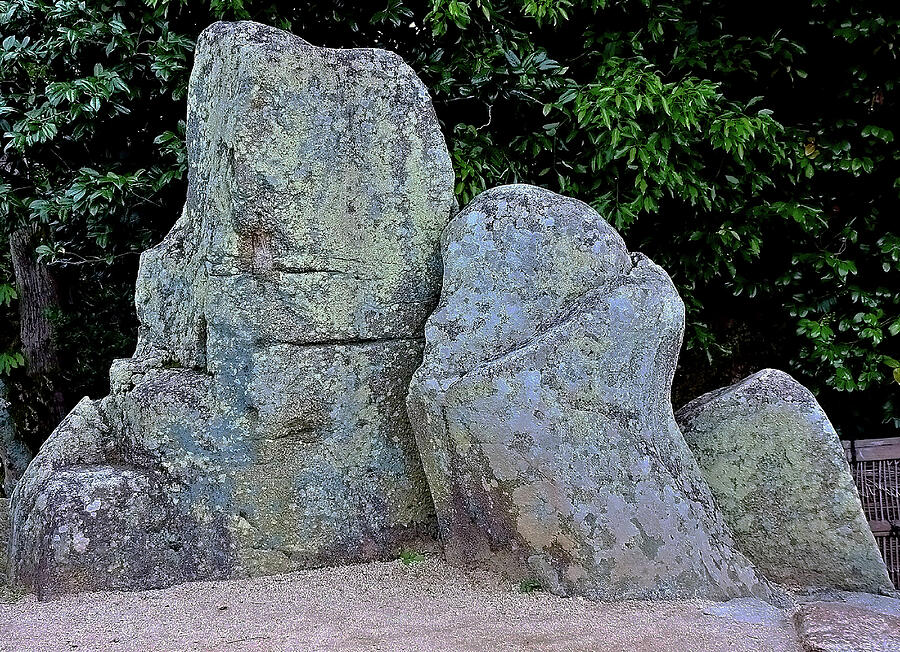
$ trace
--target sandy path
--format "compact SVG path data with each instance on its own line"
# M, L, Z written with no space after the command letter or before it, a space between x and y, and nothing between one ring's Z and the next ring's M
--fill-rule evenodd
M319 650L560 650L696 652L791 651L801 650L788 617L781 615L766 624L743 623L733 618L704 614L714 604L702 601L601 603L561 598L542 593L522 594L486 573L465 576L433 559L407 566L397 562L349 566L241 581L196 583L140 593L107 592L78 595L41 603L29 596L11 604L0 603L0 650Z

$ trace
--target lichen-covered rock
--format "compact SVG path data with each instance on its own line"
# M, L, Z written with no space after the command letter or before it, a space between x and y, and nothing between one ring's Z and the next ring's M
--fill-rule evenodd
M514 577L531 577L553 592L604 599L702 596L721 599L754 594L769 598L769 588L743 556L732 549L732 541L699 470L674 421L670 400L671 383L683 334L684 306L666 273L641 254L629 254L619 234L587 205L535 187L518 185L488 190L452 219L442 237L444 276L440 303L427 322L424 361L412 379L408 405L449 559L461 564L480 563L499 568Z
M28 448L17 435L9 410L9 405L7 398L5 384L0 379L0 473L2 473L2 487L5 495L9 496L26 468L32 457L31 453Z
M8 579L8 554L10 527L9 498L0 498L0 587L6 586Z
M889 576L865 517L838 436L813 395L788 374L767 368L733 385L698 397L679 410L676 417L740 548L771 579L785 583L875 592L891 588Z
M274 573L308 566L385 557L434 530L434 513L403 403L410 377L421 359L423 323L436 302L440 281L439 236L454 207L452 167L428 94L413 72L395 54L375 49L333 50L315 47L283 31L247 22L215 24L201 34L189 88L187 132L190 183L184 212L163 243L142 255L135 295L140 324L136 355L112 365L110 397L80 403L44 446L13 495L13 570L18 583L47 592L101 588L144 588L182 581Z

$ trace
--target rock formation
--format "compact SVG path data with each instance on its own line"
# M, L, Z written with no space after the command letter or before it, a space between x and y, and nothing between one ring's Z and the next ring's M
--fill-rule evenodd
M890 586L832 430L812 396L788 377L770 371L696 400L680 413L699 466L671 414L670 390L684 328L684 306L667 274L641 254L629 254L619 234L587 205L531 186L505 186L482 193L456 217L451 163L427 91L398 56L377 49L321 49L280 30L248 22L213 24L199 39L188 99L189 194L181 217L161 244L142 255L136 290L139 337L134 357L112 364L109 397L81 401L48 439L11 494L11 579L44 595L73 590L151 588L184 581L268 574L306 567L390 557L439 530L452 562L485 565L559 593L601 599L774 597L740 547L778 580L871 590ZM16 481L18 458L0 448L7 481ZM11 439L0 400L0 444ZM738 531L737 547L726 521Z
M183 581L273 573L305 566L383 558L434 529L434 512L403 404L409 379L421 359L423 323L437 301L440 281L439 236L454 207L452 166L426 89L396 54L374 49L334 50L315 47L286 32L252 23L216 23L201 34L189 87L188 120L189 190L183 214L163 242L142 255L136 293L140 339L133 358L116 362L111 369L111 395L99 401L82 400L50 437L13 494L12 568L17 582L45 593L96 588L146 588Z
M8 554L10 529L9 524L9 498L0 498L0 589L6 586L8 578L6 571L8 564ZM1 600L3 595L0 595Z
M532 186L497 187L482 194L451 220L442 237L444 276L440 303L427 322L424 361L412 379L408 405L448 556L458 563L491 565L514 577L531 577L553 592L602 599L637 598L768 596L769 588L734 546L707 486L674 421L669 392L683 335L684 306L666 273L641 254L629 254L619 234L587 205Z
M6 496L10 495L24 472L32 456L27 447L17 436L9 409L5 385L0 379L0 473L2 473L2 488Z
M699 463L739 547L769 578L783 583L875 592L892 588L887 571L865 517L838 436L813 395L788 374L767 368L733 385L701 396L685 406L675 415L687 441Z

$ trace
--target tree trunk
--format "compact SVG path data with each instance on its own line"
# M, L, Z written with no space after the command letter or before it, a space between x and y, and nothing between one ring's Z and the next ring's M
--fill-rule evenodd
M49 315L60 308L57 286L47 266L37 261L34 255L36 240L36 228L24 227L12 233L10 237L10 250L20 309L20 337L26 362L26 374L32 378L46 380L50 395L45 398L53 424L47 424L54 428L65 415L65 401L58 384L59 363L55 338L55 327Z

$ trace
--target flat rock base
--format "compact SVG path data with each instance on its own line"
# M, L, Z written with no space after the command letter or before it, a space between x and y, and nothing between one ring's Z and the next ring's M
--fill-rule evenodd
M747 613L757 613L760 605L732 605L718 616L708 612L716 603L701 601L595 603L577 598L562 598L542 592L523 593L486 572L463 574L430 556L424 561L405 565L399 561L330 568L248 580L189 583L165 589L131 593L105 592L71 595L47 602L37 602L32 595L11 604L0 602L0 650L52 652L58 650L298 650L574 650L648 652L801 652L794 629L786 612L765 610L765 618L747 618Z
M807 602L800 605L793 617L804 648L807 652L891 652L900 649L900 600L870 594L843 592L831 592L813 598L824 601Z

